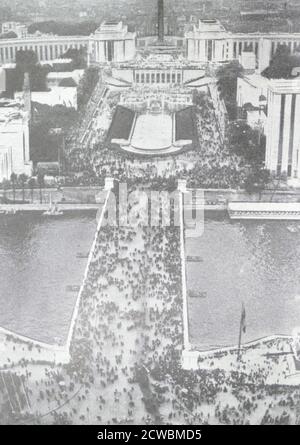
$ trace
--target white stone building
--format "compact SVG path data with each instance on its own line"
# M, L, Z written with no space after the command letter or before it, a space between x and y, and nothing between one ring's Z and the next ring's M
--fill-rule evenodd
M254 107L259 108L265 106L266 104L269 83L268 79L259 74L255 73L250 75L245 75L242 77L238 78L237 85L237 104L240 109L247 104L250 104Z
M300 159L299 155L300 147L300 79L294 79L292 80L272 80L269 82L268 97L268 116L266 130L267 141L265 162L268 169L278 175L286 173L288 178L300 178Z
M27 27L18 22L10 21L8 22L6 22L2 23L2 34L5 34L11 32L15 33L18 38L26 38L28 33Z
M265 32L230 32L216 19L211 20L200 20L198 25L193 24L193 29L186 32L184 37L170 36L164 39L167 44L167 51L181 52L190 62L206 63L222 63L234 60L242 60L244 64L254 66L261 72L268 66L279 45L285 44L292 53L300 50L300 33L288 32L279 33ZM136 38L136 32L129 32L127 26L121 21L104 21L96 31L91 36L57 36L49 34L37 35L21 35L14 39L0 39L0 63L9 63L15 61L16 52L20 50L31 50L35 52L40 62L55 60L71 48L76 49L84 48L88 49L89 63L121 62L133 60L137 49L145 49L149 46L155 48L157 41L156 37L152 36Z
M15 62L17 52L21 50L26 51L30 50L35 52L39 61L41 62L52 61L64 54L69 49L79 49L88 47L89 37L85 36L56 36L48 34L43 35L30 35L25 38L5 39L0 39L0 63L4 64L7 63Z
M186 49L186 55L188 60L206 63L217 63L235 60L239 60L243 52L251 52L255 55L256 67L261 72L268 67L279 45L286 45L292 54L300 49L300 33L272 33L268 32L262 33L258 32L252 33L234 33L227 31L221 23L217 20L200 20L198 26L194 25L193 30L185 33Z
M200 20L198 27L194 24L193 31L190 31L185 34L186 42L186 55L188 60L193 61L197 61L205 63L210 62L219 62L230 59L231 55L229 51L228 35L225 29L219 21L215 20Z
M268 170L277 175L286 175L291 179L300 179L300 160L299 156L300 146L300 78L290 79L275 79L269 80L258 74L253 74L238 79L237 98L237 103L240 108L246 109L247 123L252 127L261 127L265 133L266 139L266 148L265 165Z
M6 91L6 72L4 68L2 67L0 67L0 94Z
M92 36L90 36L89 47L89 55L90 61L98 63L113 62L121 62L133 60L136 53L136 34L128 31L128 27L121 22L113 21L104 21Z
M13 103L10 104L1 100L0 105L0 182L4 179L10 179L11 174L15 173L18 175L23 173L30 175L32 171L32 164L30 160L29 143L29 126L28 113L22 110L17 104Z

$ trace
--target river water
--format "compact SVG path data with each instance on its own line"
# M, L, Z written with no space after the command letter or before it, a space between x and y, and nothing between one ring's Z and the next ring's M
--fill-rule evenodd
M246 332L242 338L245 342L274 334L292 334L294 327L300 326L300 222L276 221L230 221L225 215L210 215L205 216L204 233L200 238L186 239L186 254L201 256L201 262L187 262L187 286L194 296L188 298L191 343L201 349L237 344L241 314L242 303L244 303L246 312Z
M67 286L79 285L82 283L84 271L87 263L87 258L77 258L78 254L87 254L91 247L96 228L95 211L77 212L66 213L58 218L46 217L36 212L19 214L8 216L0 215L0 326L37 340L53 343L63 343L66 339L74 306L78 292L70 291Z

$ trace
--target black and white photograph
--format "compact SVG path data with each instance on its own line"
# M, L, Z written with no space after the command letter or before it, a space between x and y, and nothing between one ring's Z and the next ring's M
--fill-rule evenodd
M0 0L0 425L51 426L98 426L94 439L126 443L135 440L204 440L205 426L300 425L300 0Z

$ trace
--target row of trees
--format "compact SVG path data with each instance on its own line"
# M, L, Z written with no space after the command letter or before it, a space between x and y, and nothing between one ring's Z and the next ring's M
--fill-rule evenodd
M62 105L56 105L52 107L34 103L34 119L30 131L30 158L34 163L39 162L59 162L59 151L62 147L62 138L64 134L68 133L69 129L74 126L78 119L78 112L74 109L66 107ZM59 134L53 133L52 129L60 129Z
M65 71L72 71L76 69L82 69L86 68L87 64L87 52L85 48L75 49L77 48L69 48L64 54L60 56L60 58L67 59L72 59L71 63Z
M0 39L10 39L17 38L17 34L12 31L9 31L9 32L2 34L0 34Z
M87 36L95 32L99 25L95 22L91 21L85 21L77 23L64 22L54 21L45 21L43 22L34 23L29 26L28 31L31 34L38 32L50 34L60 35L64 36L79 35Z
M46 79L49 72L50 68L46 66L41 66L38 62L37 56L34 51L30 50L19 50L16 54L16 65L15 69L12 69L7 72L8 79L8 93L13 96L16 91L22 91L24 82L24 75L27 71L29 73L30 83L30 87L32 91L47 91L47 84Z
M36 179L33 177L29 177L25 174L18 175L14 173L11 174L10 180L4 179L2 182L1 186L3 193L2 195L4 203L8 201L7 196L7 190L12 189L13 197L13 202L16 203L16 190L21 187L22 191L22 201L25 202L25 188L30 189L31 193L31 202L33 202L33 197L34 189L38 187L39 189L40 203L42 203L42 189L44 188L45 184L44 178L45 176L43 172L39 172Z
M265 169L264 165L266 141L265 135L260 130L251 128L246 122L241 120L232 122L228 125L227 137L227 141L230 151L239 156L246 167L247 174L245 179L244 186L245 190L250 193L261 193L270 181L270 175L269 171Z
M84 108L84 107L88 102L94 89L98 83L100 72L98 67L91 66L86 69L86 70L83 77L79 83L77 99L78 107L80 109Z
M240 121L235 121L229 124L227 133L228 143L231 151L244 159L246 163L251 164L260 164L264 161L265 155L265 149L266 139L264 134L260 130L251 128L245 121L238 120Z
M238 62L234 61L219 68L216 73L217 81L217 85L220 93L220 97L224 100L227 110L230 121L237 118L237 79L243 74L243 68Z
M24 75L27 71L29 74L31 91L47 91L47 75L53 68L48 65L41 65L35 52L31 50L19 50L16 54L16 65L15 69L12 69L7 72L9 89L8 93L13 96L16 91L22 91L24 80ZM87 64L87 60L86 49L83 48L79 49L68 49L60 58L65 58L72 59L72 62L68 64L58 65L55 68L56 71L64 70L65 71L72 71L75 69L84 69Z

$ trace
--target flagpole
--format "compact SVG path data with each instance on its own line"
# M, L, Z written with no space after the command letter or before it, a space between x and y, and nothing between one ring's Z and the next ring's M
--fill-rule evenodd
M244 304L242 304L242 308L240 321L239 334L238 345L238 349L237 362L240 362L241 354L241 342L242 338L243 324L244 310Z

